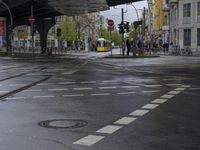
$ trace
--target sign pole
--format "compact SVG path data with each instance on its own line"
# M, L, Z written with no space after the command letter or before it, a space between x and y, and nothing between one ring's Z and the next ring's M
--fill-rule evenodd
M32 25L34 25L34 21L32 20L31 22L30 20L31 24L31 42L32 54L34 57L34 30L33 32L34 28L33 30L34 26ZM33 20L33 5L33 4L31 4L31 16Z

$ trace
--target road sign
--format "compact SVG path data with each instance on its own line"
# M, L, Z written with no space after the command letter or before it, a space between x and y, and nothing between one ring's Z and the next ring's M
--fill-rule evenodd
M29 19L28 19L30 23L34 23L35 21L35 17L34 16L30 16Z
M109 19L107 22L108 26L113 26L114 25L114 21Z

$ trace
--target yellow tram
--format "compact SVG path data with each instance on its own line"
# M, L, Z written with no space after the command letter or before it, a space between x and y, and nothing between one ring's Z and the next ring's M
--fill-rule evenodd
M104 38L98 38L97 41L97 49L96 47L97 52L106 52L110 50L111 50L111 41Z

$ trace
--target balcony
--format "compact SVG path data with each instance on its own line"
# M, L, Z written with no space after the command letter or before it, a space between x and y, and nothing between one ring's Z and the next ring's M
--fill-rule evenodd
M169 11L170 9L170 7L166 4L164 5L163 6L163 11Z

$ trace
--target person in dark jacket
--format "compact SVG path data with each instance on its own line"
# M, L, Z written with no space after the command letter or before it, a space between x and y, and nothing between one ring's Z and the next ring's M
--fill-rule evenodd
M131 48L131 44L129 39L127 39L126 42L127 52L127 56L129 56L129 53Z

